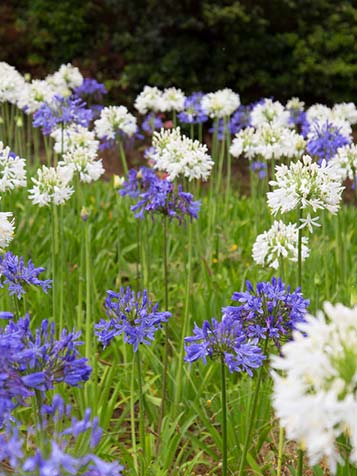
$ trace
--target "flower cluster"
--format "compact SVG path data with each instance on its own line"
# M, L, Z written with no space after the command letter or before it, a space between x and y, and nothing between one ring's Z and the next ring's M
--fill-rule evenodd
M53 130L60 126L64 126L70 124L78 124L82 126L87 127L93 117L92 111L86 107L86 103L79 98L66 98L62 96L55 95L49 103L43 103L41 107L37 109L33 116L33 123L34 127L42 127L42 130L45 135L49 135Z
M161 132L155 132L153 136L153 146L155 150L151 155L155 168L168 173L168 178L172 181L179 176L183 176L191 180L196 179L207 180L214 164L208 152L207 146L196 140L194 141L185 136L180 134L180 127L172 130L161 130Z
M19 187L25 187L27 183L26 178L26 164L25 159L19 157L12 153L11 152L9 147L4 147L4 145L0 140L0 192L6 192L15 189Z
M119 294L112 291L107 291L107 296L105 304L106 312L109 320L102 319L95 327L95 333L101 343L106 347L116 335L124 335L124 342L132 344L135 353L138 349L140 344L150 344L150 341L154 340L154 335L171 316L171 313L167 311L161 312L158 311L158 304L153 305L149 299L146 290L137 294L128 287L126 289L121 288Z
M178 112L183 110L185 101L185 96L182 90L174 87L169 87L171 88L166 88L163 92L162 97L163 107L163 111L167 112L174 111Z
M233 92L230 88L224 88L226 89L219 90L215 92L204 95L201 101L201 105L203 112L211 118L222 118L231 116L238 108L240 105L240 98L238 94Z
M122 135L131 137L137 132L137 124L135 116L129 113L125 106L110 106L105 108L101 111L100 118L95 121L95 130L98 137L102 139L107 139L114 140Z
M349 457L352 464L357 464L357 428L356 424L357 404L356 378L357 374L357 308L350 309L340 304L334 306L327 302L324 306L326 317L321 311L316 318L308 315L304 324L299 324L298 330L293 333L294 340L282 346L282 357L273 357L272 367L280 373L274 373L274 384L273 405L281 424L286 430L287 437L300 443L306 451L312 465L317 464L323 457L327 459L332 473L336 472L338 462L343 462L338 450L337 439L344 434L351 446Z
M327 121L323 123L316 122L311 125L308 135L308 140L306 148L307 152L311 155L316 156L321 160L324 159L327 161L336 154L337 150L351 142L351 138L342 134L341 129L334 124Z
M251 125L257 128L261 127L265 124L272 124L276 126L285 127L289 125L290 113L280 102L269 99L265 99L254 106L251 112Z
M290 164L290 166L282 165L276 167L275 181L270 181L270 185L276 189L267 194L269 206L275 216L278 212L285 213L294 209L312 209L314 213L319 209L326 209L334 214L337 213L340 204L341 196L343 189L339 178L332 167L323 160L321 166L313 162L311 156L305 155L302 160Z
M11 252L7 252L4 256L0 256L0 289L7 285L10 295L16 295L19 300L26 292L25 286L39 286L45 293L51 286L51 280L43 280L39 279L39 275L46 269L42 267L35 267L30 259L26 265L23 258L12 254Z
M271 338L279 349L282 340L291 338L292 331L296 328L297 324L304 321L309 301L304 299L299 287L294 292L290 292L290 286L286 286L280 279L272 278L271 282L260 282L256 284L256 290L248 280L246 283L247 291L243 292L235 292L231 300L239 302L239 306L227 306L222 309L224 318L228 317L236 320L241 323L243 329L247 336L258 340Z
M153 169L145 167L141 167L138 171L134 169L129 170L127 176L126 180L122 183L122 187L119 191L119 194L123 196L128 196L132 198L138 198L141 192L147 191L150 187L151 183L155 181L157 177Z
M179 113L178 118L182 123L193 124L199 124L207 121L208 117L203 111L201 103L203 97L203 93L198 92L186 97L183 110Z
M99 426L97 417L92 418L90 409L86 410L83 420L79 420L70 416L74 413L71 405L66 404L62 397L58 395L53 395L52 402L44 404L39 409L41 417L41 429L31 426L27 428L27 438L22 437L21 422L14 420L7 422L4 430L0 436L0 463L8 462L11 468L11 473L27 475L65 475L98 476L121 476L123 467L117 462L108 463L98 457L93 453L100 441L102 432ZM42 435L40 443L36 440L38 430Z
M271 228L267 231L257 236L256 240L253 246L253 250L252 254L255 262L263 266L268 266L278 270L281 259L287 259L296 263L298 259L298 229L296 224L285 224L280 220L274 222ZM301 257L304 261L309 255L310 250L307 246L308 241L307 237L302 237L302 242Z
M228 316L225 316L220 322L213 318L210 323L207 319L203 324L201 328L195 324L193 332L194 336L185 337L185 361L192 362L201 359L206 365L208 357L212 359L221 359L227 366L230 372L245 372L252 376L253 370L261 366L265 357L257 344L256 339L248 339L241 322Z
M73 175L73 171L72 167L64 166L50 167L50 168L44 165L37 172L37 178L32 178L34 185L29 191L30 198L33 204L38 204L39 206L43 206L51 204L58 205L65 203L70 198L74 191L70 184Z
M83 77L78 68L69 63L61 65L58 71L53 74L46 77L46 82L53 86L56 91L63 96L69 96L74 90L82 85L83 81Z
M2 251L6 248L7 248L10 242L12 241L14 233L14 221L12 218L12 213L8 212L0 212L0 251Z
M347 145L338 149L336 155L330 160L330 164L334 169L343 182L347 178L353 181L356 181L357 173L357 144L350 144L352 145Z
M173 87L167 88L163 91L156 87L152 87L146 85L141 93L136 98L134 105L140 114L146 114L149 112L157 112L182 111L184 108L185 96L181 89Z
M44 103L51 103L52 99L56 94L57 92L54 86L50 84L45 80L34 79L29 83L25 83L17 102L19 108L23 109L27 114L32 114L38 110Z
M141 125L142 129L146 132L152 135L155 130L160 130L163 126L163 122L161 118L157 115L151 111L144 119Z
M294 97L287 101L286 106L286 110L290 112L289 123L290 125L299 126L301 126L306 120L306 114L304 109L305 105L305 103L298 98Z
M19 72L12 66L5 62L0 62L0 104L5 102L9 102L13 104L16 104L19 97L24 86L25 82L23 78Z

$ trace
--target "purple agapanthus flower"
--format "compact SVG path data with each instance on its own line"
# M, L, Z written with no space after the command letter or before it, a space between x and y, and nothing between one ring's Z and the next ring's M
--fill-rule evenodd
M252 161L250 165L251 170L255 172L261 180L265 178L267 175L267 165L265 162L259 161Z
M201 100L204 95L202 92L196 92L187 97L186 98L184 104L184 110L178 114L178 118L182 123L193 124L199 124L208 121L208 116L203 112L201 104Z
M220 322L213 318L211 322L206 320L203 324L202 328L195 324L193 335L185 338L185 361L192 362L201 359L206 365L208 357L212 359L222 359L226 364L230 372L245 372L252 376L253 370L261 366L265 357L257 344L258 340L248 338L243 326L241 322L229 316L225 316Z
M327 161L335 155L338 148L342 147L350 143L352 140L341 133L341 129L332 123L327 121L323 123L315 123L311 124L310 131L308 135L308 139L306 149L309 154L319 157L319 164L324 159Z
M185 224L188 216L191 221L196 218L197 220L201 202L193 200L193 195L183 191L181 185L176 186L168 180L156 176L150 183L148 189L139 194L139 199L137 203L131 207L132 211L136 212L134 217L143 219L146 214L150 214L153 219L155 214L160 214L169 217L170 220L177 219L180 224Z
M109 320L102 319L95 327L95 333L99 341L106 347L116 335L124 335L124 342L132 344L135 353L138 349L140 343L149 344L154 339L154 335L171 316L169 311L158 312L158 304L154 304L149 300L146 289L141 293L136 293L128 287L126 289L121 288L118 294L113 291L107 291L107 296L105 304L106 312Z
M41 107L34 113L33 120L33 127L42 127L43 134L48 135L58 126L69 124L78 124L87 127L93 118L93 112L89 109L87 107L86 103L79 98L73 97L65 98L56 94L49 103L43 103Z
M100 102L103 98L103 95L107 94L107 90L103 83L99 83L97 80L90 78L84 78L84 79L81 85L74 89L74 95L81 98L86 100L90 98Z
M249 337L258 339L258 341L264 340L268 338L272 339L276 346L280 348L282 341L289 339L297 324L304 321L309 303L303 296L299 287L294 292L290 292L290 286L286 286L281 279L272 278L271 282L261 282L256 284L256 290L248 280L246 283L247 291L243 292L235 292L231 299L238 302L239 306L227 306L222 309L224 317L235 319L243 326L245 332Z
M126 179L123 183L122 187L119 191L119 194L123 196L128 196L132 198L136 198L143 192L147 190L150 186L152 182L156 180L156 175L154 170L150 168L146 167L142 167L138 170L132 169L128 171Z
M152 112L148 114L144 117L144 118L141 126L144 131L152 135L155 130L160 130L163 126L163 122L160 116L156 115L156 114Z
M26 265L23 257L19 257L8 251L4 256L0 256L0 288L5 286L8 288L10 296L15 295L19 300L26 292L26 286L38 286L46 293L51 286L52 280L43 280L39 279L39 275L46 269L42 267L35 267L30 259Z
M251 104L249 105L240 105L238 109L234 113L231 117L229 123L224 128L224 120L220 119L218 123L218 139L222 140L224 136L227 132L231 135L235 134L241 130L251 125L251 118L250 113L254 106ZM213 133L215 128L210 128L209 132Z

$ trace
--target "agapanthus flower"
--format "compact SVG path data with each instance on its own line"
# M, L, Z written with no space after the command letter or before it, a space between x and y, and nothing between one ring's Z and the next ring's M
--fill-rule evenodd
M240 105L230 118L228 122L221 118L218 122L218 132L217 136L219 140L221 140L228 135L226 134L232 135L236 134L243 129L247 128L251 125L250 114L252 107L251 105L246 106ZM209 128L209 132L214 133L214 127Z
M79 98L63 97L64 96L55 95L50 102L44 104L34 113L33 122L34 127L41 127L44 135L48 135L55 129L60 126L65 126L69 124L76 124L87 127L93 117L92 110L88 109L86 103Z
M204 122L208 120L208 115L204 113L202 109L201 102L204 94L200 92L196 92L185 98L184 107L182 111L178 114L178 118L182 123L195 124L199 124Z
M312 467L323 459L328 461L331 473L336 473L338 463L343 464L343 459L339 450L339 439L343 434L345 440L344 449L350 445L347 456L352 464L357 464L357 425L356 421L357 403L357 307L350 309L340 304L334 305L325 302L324 308L325 314L318 312L317 317L307 316L306 323L298 324L298 329L293 334L293 341L287 343L281 348L282 357L273 357L272 365L278 372L273 373L274 381L273 406L281 425L285 428L287 438L298 442L306 452Z
M59 162L59 166L63 166L68 167L72 169L73 173L78 173L80 181L86 183L90 183L96 181L103 175L105 171L102 160L100 159L97 160L88 155L84 150L80 149L69 152L66 152L63 156L63 160Z
M19 257L7 251L4 256L0 256L0 288L7 287L10 295L16 295L19 300L26 292L26 288L29 286L39 286L46 294L51 285L51 280L43 280L39 279L39 275L46 269L42 267L35 267L30 259L26 265L23 257Z
M344 134L351 130L349 126L355 124L357 121L357 111L356 107L354 103L340 103L334 105L333 108L329 108L328 106L320 104L315 104L308 108L307 113L307 121L311 124L314 122L332 122L341 125L345 124L345 127L343 127Z
M295 209L305 209L315 212L320 209L326 209L335 215L339 209L343 187L339 178L332 167L323 160L320 166L312 161L311 156L305 155L302 160L292 163L288 166L283 164L276 167L275 180L269 182L274 189L273 191L267 193L268 200L268 204L274 215L278 213L285 213Z
M311 124L310 130L307 137L308 139L306 149L309 154L315 156L319 157L320 161L324 159L327 161L336 154L337 150L351 142L351 137L343 135L340 128L333 123L325 121L327 122L321 123L315 122Z
M150 215L153 219L156 214L167 217L171 220L176 219L181 224L185 224L188 217L191 221L198 218L198 214L200 207L200 201L193 201L193 195L183 191L181 185L176 186L168 180L157 177L149 183L150 184L148 188L139 194L138 201L135 205L131 206L131 210L135 212L135 217L143 219L146 214Z
M14 235L14 221L12 213L8 212L0 212L0 252L7 248L12 240Z
M301 155L305 148L305 142L303 138L293 130L278 125L274 123L265 123L256 129L255 136L255 145L253 151L255 155L263 156L266 160L275 159L280 159L284 157L290 158Z
M251 162L250 167L251 170L255 172L258 176L260 180L263 180L267 175L267 165L265 162L259 161L253 161L255 162Z
M25 84L25 81L21 74L12 66L5 62L0 62L0 104L5 102L9 102L13 104L16 104L20 96Z
M89 98L96 101L100 101L103 99L103 95L107 94L107 90L103 83L101 83L96 80L92 78L84 78L82 84L76 87L73 92L77 96L81 98L87 102Z
M132 169L128 171L127 177L125 179L118 193L123 196L128 196L132 198L138 198L141 192L147 191L153 181L157 180L157 176L152 168L142 167L138 170Z
M74 191L70 184L73 174L73 168L66 166L48 167L44 165L37 172L37 178L31 178L34 184L33 188L29 190L29 197L33 204L37 204L40 206L51 205L49 204L59 205L65 203L70 198Z
M141 93L136 97L135 101L134 106L140 114L146 114L149 112L162 112L164 109L164 104L162 98L163 94L161 90L156 87L153 87L146 85Z
M226 364L230 372L245 372L252 376L254 370L261 366L265 357L257 344L257 340L248 338L244 330L241 322L228 316L224 316L220 322L213 318L210 323L207 319L200 328L196 323L193 332L194 336L185 337L185 361L192 363L200 359L206 364L208 356L211 359L220 359Z
M26 174L26 163L25 159L19 157L12 153L11 152L9 147L4 147L4 143L0 141L0 191L1 193L10 191L20 187L24 187L27 185Z
M273 124L277 126L287 127L289 125L290 113L279 101L274 101L271 99L266 98L264 102L260 102L254 106L251 112L251 125L255 127L260 127L264 124Z
M297 324L304 321L309 300L304 299L299 287L291 293L290 286L286 286L281 279L272 278L272 280L267 282L260 282L256 284L256 289L247 279L246 283L247 291L241 292L235 292L232 297L232 300L238 302L238 306L227 306L222 309L224 318L228 317L239 322L242 326L246 335L259 341L270 338L278 348L281 346L282 341L291 338L292 331L296 328Z
M154 167L167 173L169 180L173 181L179 176L183 176L191 180L196 179L207 180L211 172L214 163L208 153L207 146L196 140L192 140L185 135L181 135L180 128L170 130L162 130L154 133L152 144L155 149L151 157L154 162Z
M59 69L54 74L46 76L46 81L54 87L59 94L66 96L70 95L74 89L82 85L83 81L83 77L78 68L74 66L70 63L66 64L62 64Z
M279 220L274 222L270 229L258 235L253 246L252 255L255 262L263 266L268 266L274 269L278 269L281 259L287 259L296 263L298 259L298 228L296 224L286 224ZM302 246L301 255L303 261L309 256L308 240L307 237L302 237Z
M296 126L300 126L305 122L306 118L306 114L304 109L305 107L305 103L298 98L294 97L287 101L286 105L286 109L289 111L290 115L289 120L289 124Z
M143 121L141 126L144 131L152 135L155 130L160 130L163 126L163 122L161 118L153 112L149 112L151 113L147 114Z
M340 177L342 181L349 179L355 182L357 175L357 144L351 144L345 146L338 149L336 154L329 162L331 166L335 169L336 173Z
M182 90L174 87L164 89L162 96L163 111L167 112L174 111L179 112L183 110L185 100L185 96Z
M256 154L256 144L257 146L255 130L253 127L247 127L247 128L240 130L235 136L230 147L230 153L232 156L237 158L243 154L249 159L252 159Z
M356 124L357 122L357 111L356 104L352 102L347 103L343 102L344 103L338 103L333 106L332 110L335 117L336 118L340 119L347 122L352 125Z
M136 118L131 114L130 114L125 106L110 106L104 108L101 112L100 118L95 121L95 129L96 133L99 138L114 140L121 135L132 137L137 130L137 125Z
M50 85L47 81L43 80L34 79L29 83L25 83L22 89L17 102L19 107L27 114L32 114L36 111L45 103L50 103L52 99L58 92L53 85Z
M201 105L203 112L212 118L222 118L230 116L237 110L240 105L240 99L239 95L228 88L227 88L211 93L205 94L201 101Z
M106 462L93 453L100 442L102 432L98 424L98 418L91 415L91 410L87 408L83 420L69 419L74 410L58 395L54 395L51 403L43 404L39 410L41 415L41 426L40 430L26 421L26 433L18 431L22 422L14 420L7 422L4 430L0 436L1 447L0 452L0 462L10 464L9 472L14 474L48 476L70 475L87 476L121 476L123 467L117 462ZM37 438L39 430L41 432L40 445Z
M116 336L123 335L124 341L132 345L134 352L138 352L139 344L150 344L154 339L155 334L171 316L171 313L167 311L158 311L158 304L153 305L149 298L146 290L136 293L128 286L126 289L121 288L119 293L112 291L107 291L107 296L105 304L106 312L108 320L102 319L99 323L95 325L95 333L101 343L106 347L112 340Z

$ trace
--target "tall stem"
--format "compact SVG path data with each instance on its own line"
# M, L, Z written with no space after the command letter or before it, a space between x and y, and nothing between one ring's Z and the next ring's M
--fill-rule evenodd
M223 354L221 357L221 385L222 407L222 476L227 476L227 406L226 389L226 385L225 364Z
M262 379L263 370L264 366L263 365L259 368L256 386L254 393L253 398L249 420L248 430L247 431L243 449L242 456L239 469L239 476L243 476L245 468L246 458L248 451L252 433L253 425L255 420L255 416L258 399L260 387ZM263 354L266 355L268 344L268 337L266 337L263 350Z
M86 317L85 340L86 345L85 347L86 357L89 358L92 356L91 346L92 338L92 327L91 304L91 263L90 240L90 224L85 222L85 255L86 289Z
M298 452L298 467L297 476L303 476L303 461L304 453L302 449L299 449Z
M145 423L144 400L143 384L141 366L139 348L136 353L137 374L138 378L139 398L139 409L140 413L139 418L139 427L140 439L142 451L143 459L142 470L142 474L144 474L145 462L146 458L145 437Z
M128 172L128 168L127 163L125 152L122 143L122 142L119 138L118 142L119 152L122 163L123 169L123 171L125 175L126 176Z
M276 476L281 476L283 451L284 441L284 429L285 428L281 427L279 429L279 437L278 454L278 458L277 471Z
M303 215L303 211L301 207L299 210L298 231L298 285L301 289L302 283L302 229L300 228L301 220Z

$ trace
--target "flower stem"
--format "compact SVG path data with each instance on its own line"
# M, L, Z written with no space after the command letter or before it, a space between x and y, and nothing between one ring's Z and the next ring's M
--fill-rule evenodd
M262 379L263 370L264 366L262 365L259 369L258 374L255 391L254 390L253 400L250 413L249 420L248 431L247 429L246 437L244 443L238 476L243 476L245 468L246 459L249 447L254 422L260 387ZM266 337L263 350L263 354L266 355L268 344L268 337Z
M131 432L131 439L133 454L133 460L134 468L137 475L138 472L138 460L137 455L136 436L135 413L135 373L136 372L132 371L131 378L130 404L130 410Z
M91 264L90 241L90 223L85 223L85 255L86 289L86 316L85 339L85 349L86 357L89 358L92 356L91 341L92 343L92 327L91 304Z
M303 476L303 461L304 453L302 449L299 449L298 452L298 465L297 476Z
M221 357L221 385L222 407L222 476L227 476L227 406L226 389L226 385L225 364L223 354Z
M277 471L276 476L281 476L283 451L284 443L284 429L285 428L281 427L279 429L279 437L278 454L278 458Z
M142 474L144 474L144 470L146 462L145 434L145 422L144 401L143 384L141 368L140 353L138 348L136 354L137 374L138 378L139 396L139 409L140 413L139 418L139 429L142 452L143 461L142 462Z
M298 285L301 289L302 285L302 230L299 225L298 232ZM303 211L300 207L299 211L299 215L298 226L300 222L301 224L302 214L303 216Z
M122 163L123 169L123 171L125 175L126 176L128 172L128 168L127 163L125 152L122 143L122 142L119 138L118 142L119 152Z

